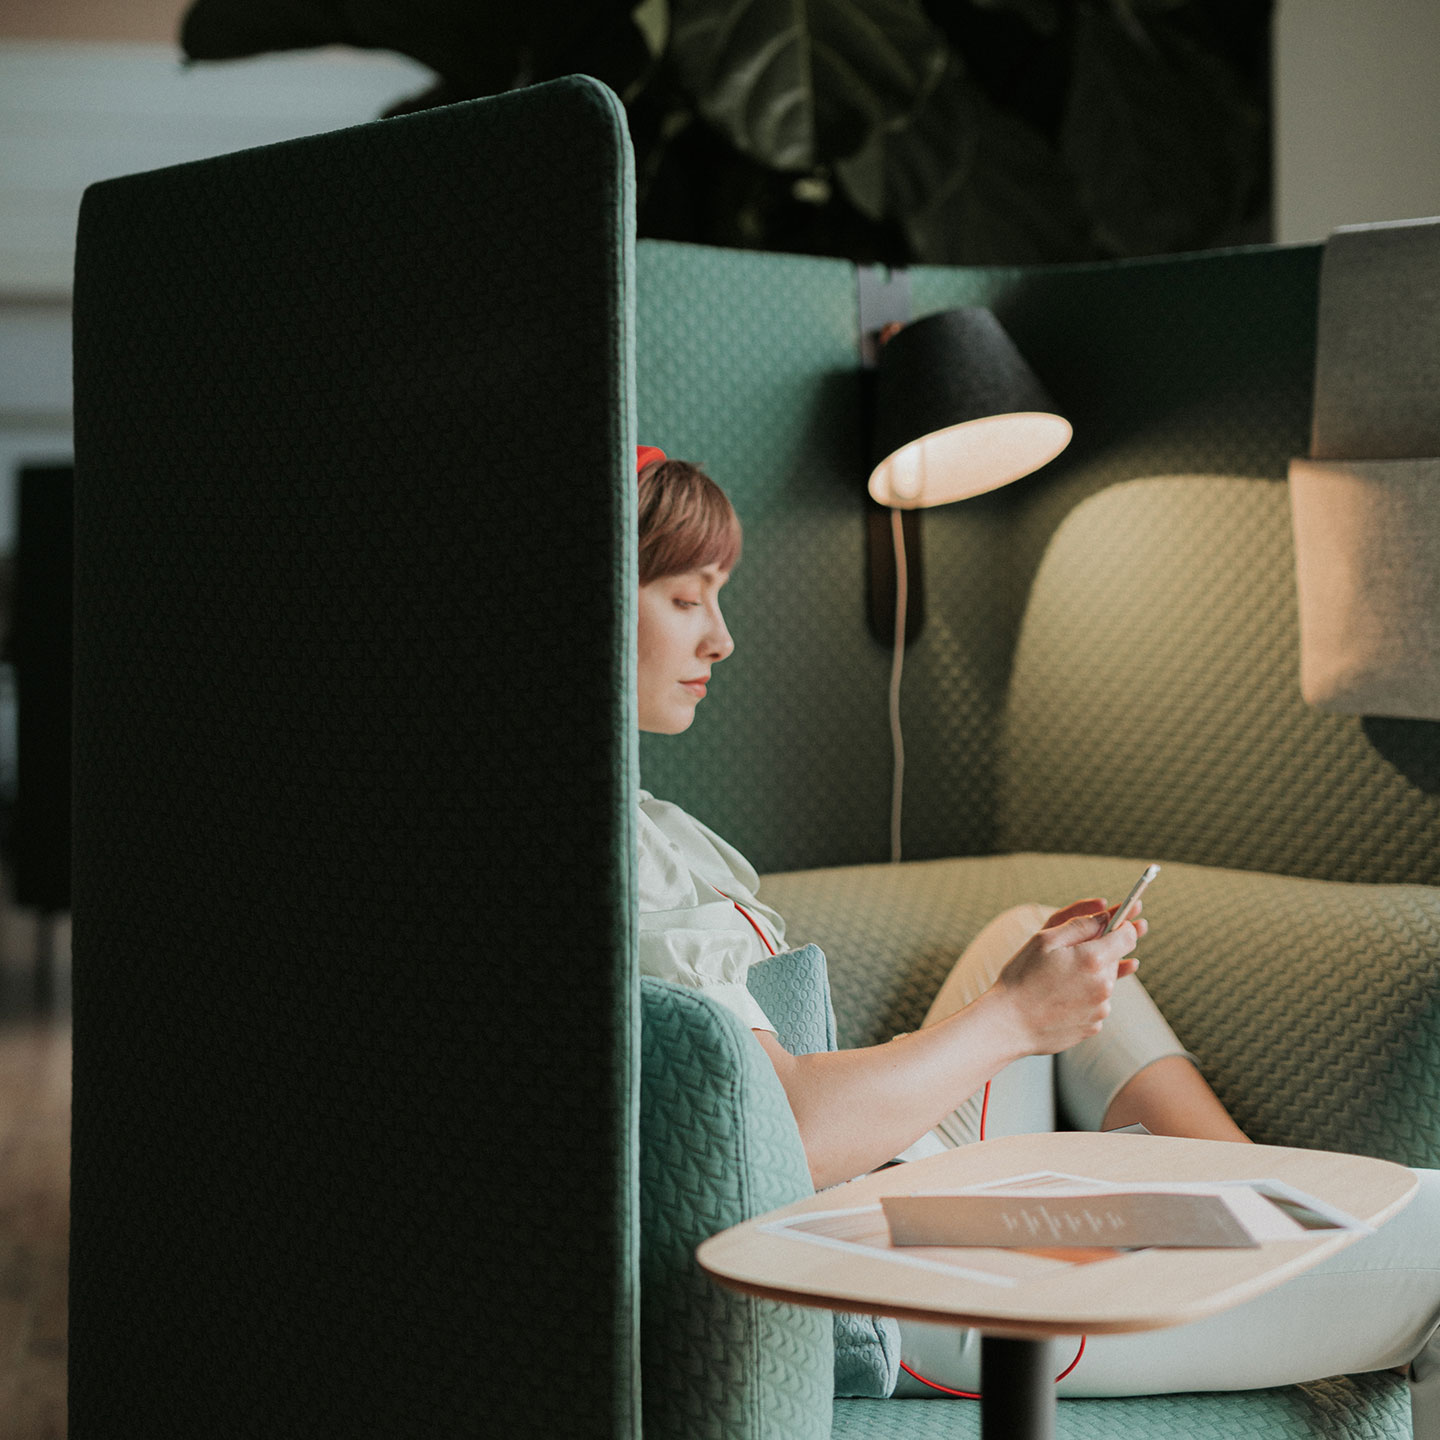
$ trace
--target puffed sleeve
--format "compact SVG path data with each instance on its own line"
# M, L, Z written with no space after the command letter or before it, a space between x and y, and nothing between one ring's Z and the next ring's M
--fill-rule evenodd
M642 810L638 827L639 937L639 973L700 989L735 1014L748 1029L775 1029L748 989L745 978L758 944L754 931L728 898L713 892L693 875L675 844Z

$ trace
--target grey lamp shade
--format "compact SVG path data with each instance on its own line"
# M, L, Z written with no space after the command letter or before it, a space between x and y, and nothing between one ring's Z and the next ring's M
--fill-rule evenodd
M881 349L876 383L874 468L869 479L869 492L879 503L903 510L941 504L994 490L1047 464L1068 445L1072 430L991 310L969 307L939 313L905 326Z

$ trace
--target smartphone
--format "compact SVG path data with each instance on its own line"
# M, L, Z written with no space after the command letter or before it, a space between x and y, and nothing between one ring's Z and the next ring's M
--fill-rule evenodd
M1125 920L1129 910L1159 873L1160 867L1156 864L1150 864L1145 868L1140 877L1123 902L1115 911L1103 934L1109 934L1121 923Z

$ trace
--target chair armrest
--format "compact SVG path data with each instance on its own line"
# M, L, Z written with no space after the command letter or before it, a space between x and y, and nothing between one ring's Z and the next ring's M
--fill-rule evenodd
M718 1231L813 1192L800 1136L780 1082L763 1051L737 1018L696 991L647 977L641 980L641 1344L645 1435L654 1440L829 1440L834 1364L830 1314L750 1297L724 1289L698 1269L695 1246Z

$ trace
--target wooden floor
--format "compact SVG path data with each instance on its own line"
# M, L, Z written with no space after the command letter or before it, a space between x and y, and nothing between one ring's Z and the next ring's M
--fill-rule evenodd
M0 912L0 1440L61 1440L66 1434L67 1282L69 1202L70 1060L68 924L54 926L54 982L36 996L35 919L7 910Z

